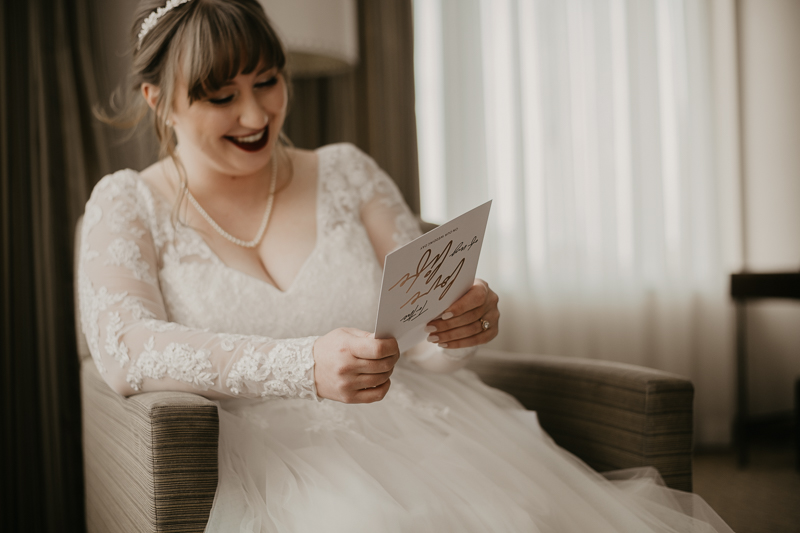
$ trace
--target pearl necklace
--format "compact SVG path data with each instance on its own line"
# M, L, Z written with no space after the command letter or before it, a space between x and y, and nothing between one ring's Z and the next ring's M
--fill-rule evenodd
M218 223L203 209L191 193L187 188L187 195L189 200L198 212L222 237L235 244L245 248L254 248L260 243L266 230L272 209L277 179L277 155L273 153L272 160L273 160L269 196L262 221L258 231L254 239L250 241L244 241L233 236L220 227Z

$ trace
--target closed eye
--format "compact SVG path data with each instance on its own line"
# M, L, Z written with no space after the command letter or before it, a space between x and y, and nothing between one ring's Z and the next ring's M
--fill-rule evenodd
M269 79L256 83L254 87L260 89L274 87L278 82L278 75L269 78ZM227 104L233 101L235 95L234 94L225 97L213 98L208 98L208 102L214 105L219 105L219 106Z
M213 104L216 105L223 105L229 103L233 100L233 95L228 96L220 98L209 98L208 101Z
M255 87L259 88L262 88L271 87L276 85L278 81L278 76L274 76L264 81L256 83Z

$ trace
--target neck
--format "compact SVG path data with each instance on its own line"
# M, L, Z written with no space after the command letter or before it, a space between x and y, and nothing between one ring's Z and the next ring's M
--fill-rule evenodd
M272 177L272 170L277 167L277 177L276 190L281 190L287 183L289 178L284 159L273 149L272 157L278 160L275 168L271 162L263 168L252 174L234 176L220 172L201 163L202 154L199 158L194 154L186 152L178 147L177 154L185 173L186 182L190 191L199 201L228 202L234 202L237 206L245 207L251 204L255 206L262 206L264 199L268 196ZM177 167L175 169L177 178Z

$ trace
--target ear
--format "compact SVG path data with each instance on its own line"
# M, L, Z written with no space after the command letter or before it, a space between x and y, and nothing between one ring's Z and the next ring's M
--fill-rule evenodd
M151 109L155 110L156 105L158 98L160 94L160 88L154 84L148 83L142 83L141 88L142 94L145 100Z

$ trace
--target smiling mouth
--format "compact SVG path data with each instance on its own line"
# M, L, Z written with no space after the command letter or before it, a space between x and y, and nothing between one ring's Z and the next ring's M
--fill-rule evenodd
M267 125L264 129L254 134L242 137L225 136L224 138L239 148L249 152L254 152L260 150L267 144L269 137L269 126Z

